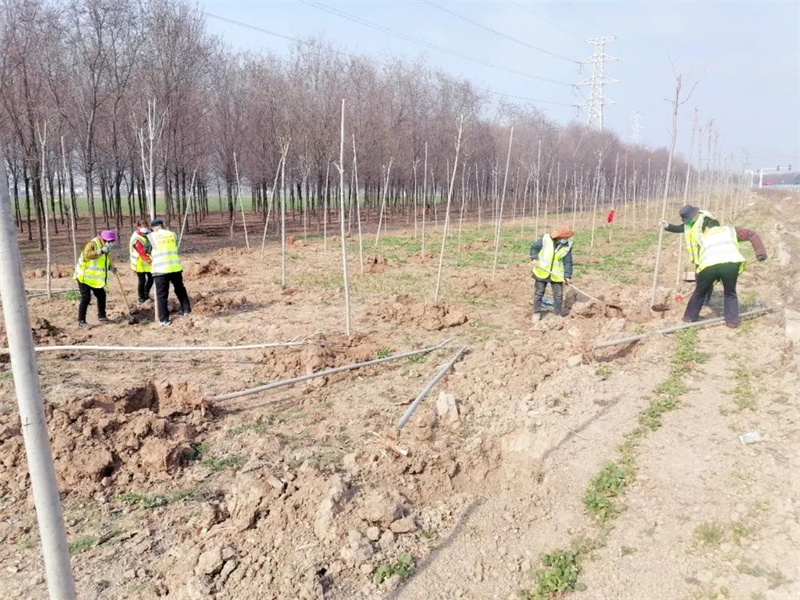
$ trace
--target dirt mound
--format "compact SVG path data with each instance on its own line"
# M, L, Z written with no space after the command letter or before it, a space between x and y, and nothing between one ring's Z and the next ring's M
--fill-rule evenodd
M187 271L187 278L192 279L196 279L208 275L226 275L231 273L231 269L224 265L220 264L217 260L212 258L208 261L203 263L195 263L191 265Z
M262 377L272 380L286 379L348 364L367 361L378 357L381 346L367 336L356 335L350 338L333 338L329 340L322 336L313 344L283 348L268 349L262 356L260 363L264 366L260 371ZM312 380L311 385L322 386L327 382L327 378ZM336 377L347 377L346 373Z
M471 278L466 281L466 290L470 293L477 295L485 295L490 293L490 289L489 285L484 278L477 276L472 278Z
M226 311L241 309L247 306L247 298L244 296L221 295L211 292L203 292L194 300L193 311L199 314L213 314Z
M396 296L393 304L389 306L383 306L369 313L385 322L393 322L401 324L417 325L429 331L436 331L459 326L465 324L469 318L460 310L446 303L430 304L407 295Z
M51 278L71 278L74 274L74 265L51 265ZM29 269L25 273L25 278L45 278L46 272L44 268Z
M35 345L67 345L73 343L73 339L60 328L55 326L48 320L44 318L36 318L33 323L31 328Z
M204 428L209 409L198 393L185 384L155 383L149 382L144 386L126 390L110 395L100 395L78 400L62 406L47 405L45 410L48 427L52 434L53 457L61 491L87 494L118 483L142 482L175 474L195 453L191 445L199 430ZM0 497L10 491L23 489L28 485L23 443L17 415L3 415L0 419L0 452L4 458L0 467Z
M371 273L381 273L386 271L389 267L388 260L384 257L375 256L371 256L366 258L365 264L366 272Z
M228 247L222 248L216 251L215 256L222 257L236 257L250 255L254 254L256 250L249 248Z

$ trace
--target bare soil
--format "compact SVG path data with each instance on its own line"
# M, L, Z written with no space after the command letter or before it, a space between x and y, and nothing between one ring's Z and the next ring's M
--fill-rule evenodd
M530 265L520 223L509 222L498 273L492 278L490 229L465 228L458 253L455 229L445 263L442 302L432 303L441 231L428 231L424 254L412 230L390 232L375 250L373 238L365 239L364 274L360 272L357 239L349 238L354 335L344 336L339 240L296 237L287 249L287 286L280 286L280 249L271 235L264 258L221 235L188 234L183 254L186 282L195 310L166 329L153 325L153 306L138 307L133 325L115 283L110 287L109 312L117 323L80 330L76 322L76 302L65 295L29 300L36 344L235 345L298 339L304 345L237 352L138 354L65 351L39 353L40 374L80 598L356 599L515 598L520 589L532 589L541 555L599 530L582 502L586 488L636 423L669 370L676 340L668 335L592 353L594 343L678 324L692 284L674 285L679 236L667 236L659 297L667 311L651 312L649 292L655 253L653 232L620 228L599 234L591 250L584 230L575 248L576 286L601 302L569 290L570 316L531 323ZM756 228L767 244L770 260L749 266L740 279L740 301L749 307L758 301L779 310L733 330L717 327L699 331L698 350L708 356L687 375L688 392L640 447L637 477L625 488L622 510L600 546L582 561L577 597L619 599L730 598L776 600L800 597L800 454L798 347L787 340L784 308L800 310L800 213L798 197L755 196L735 224ZM8 357L0 361L0 596L46 599L42 561ZM231 400L213 402L216 395L439 343L450 338L448 347L421 358L407 358ZM394 426L408 404L461 345L470 350L428 397L398 436ZM41 255L25 241L26 276L31 288L44 288ZM57 253L54 288L71 288L70 247L65 243ZM744 447L737 435L756 429L767 440ZM130 298L136 278L120 268ZM721 312L719 292L703 316ZM707 529L719 535L709 544Z

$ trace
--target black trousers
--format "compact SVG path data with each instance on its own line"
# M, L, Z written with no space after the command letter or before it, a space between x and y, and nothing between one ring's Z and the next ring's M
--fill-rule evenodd
M724 295L724 306L723 311L725 322L729 325L739 325L739 309L736 288L739 272L739 263L723 263L711 266L697 273L696 280L696 287L687 305L683 320L689 322L697 320L705 299L709 295L716 281L722 281Z
M78 319L79 322L85 322L88 307L90 303L92 292L97 300L98 312L98 318L102 319L106 318L106 293L104 288L94 288L84 283L78 282L80 297Z
M151 272L137 272L138 282L138 301L143 302L149 299L151 289L153 285L153 278Z
M534 293L534 305L533 312L537 313L541 312L542 299L546 290L547 284L550 283L552 289L554 304L554 313L562 317L563 293L563 284L560 282L553 282L549 280L541 280L534 277L535 284Z
M168 300L170 282L182 307L182 312L191 313L191 306L188 294L183 283L182 272L176 272L167 274L157 274L153 275L156 291L156 298L159 320L164 323L169 321Z

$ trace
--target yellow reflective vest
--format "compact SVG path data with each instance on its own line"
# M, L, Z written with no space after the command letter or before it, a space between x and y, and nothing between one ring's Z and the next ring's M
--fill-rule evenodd
M701 230L702 224L705 217L714 218L711 214L704 210L700 210L697 215L694 222L691 226L684 225L684 235L686 247L689 254L691 263L697 267L700 263L700 252L697 237Z
M97 258L87 261L83 260L83 254L81 254L75 268L74 275L74 279L93 288L103 288L106 284L111 261L108 254L100 254ZM100 238L94 238L91 242L96 252L100 252L104 245Z
M137 273L145 273L151 271L151 265L149 264L140 257L135 247L136 242L140 242L144 248L146 253L149 245L148 239L137 231L132 234L129 242L130 264L132 270Z
M698 233L697 238L699 249L699 262L697 270L699 272L711 266L726 263L739 263L739 273L743 271L746 260L740 252L736 229L732 226L720 226L707 229Z
M161 229L152 232L147 236L152 248L151 255L152 261L151 268L153 275L160 275L178 272L182 271L182 267L177 250L177 240L175 234L168 230Z
M570 251L574 242L570 239L566 245L560 245L556 248L554 241L549 234L545 234L542 239L542 248L537 255L538 265L533 269L533 273L536 278L544 280L548 279L552 282L564 282L564 268L563 259Z

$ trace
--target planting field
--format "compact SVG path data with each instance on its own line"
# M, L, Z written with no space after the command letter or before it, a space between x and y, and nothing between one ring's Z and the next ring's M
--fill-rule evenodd
M598 229L592 250L587 217L578 219L574 285L601 301L568 291L569 316L531 323L530 222L505 221L496 277L492 276L494 225L452 227L446 247L441 300L433 304L442 222L422 236L412 228L365 236L362 274L357 237L348 237L354 334L344 336L339 240L293 232L287 250L286 287L280 285L280 247L271 234L262 259L259 234L251 232L252 251L230 241L226 232L192 231L183 242L182 256L193 315L174 314L171 328L155 326L152 305L137 309L132 325L115 281L109 284L110 325L78 329L74 293L29 300L36 345L210 346L299 341L298 345L241 351L137 353L61 350L37 355L79 598L273 599L527 599L565 597L614 600L697 599L783 600L800 597L800 436L798 347L787 340L786 308L800 311L800 214L797 196L754 196L734 223L755 229L768 245L769 261L751 264L739 280L743 309L763 305L777 309L734 330L715 326L592 351L594 344L679 324L691 284L674 285L682 237L666 233L658 298L669 310L651 312L650 289L658 232L641 228ZM42 561L9 363L0 355L0 393L0 598L46 599ZM215 396L340 366L438 345L449 339L445 348L242 397L214 401ZM396 423L414 398L462 346L468 350L419 407L397 436ZM54 289L73 289L71 247L64 243L54 256ZM43 289L42 260L34 242L22 242L28 287ZM129 298L134 299L135 277L127 270L127 256L117 256ZM743 446L738 435L754 430L764 435L763 442ZM701 315L721 315L721 290ZM543 216L539 234L560 224Z

